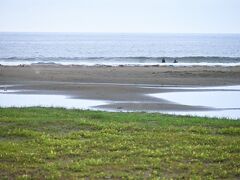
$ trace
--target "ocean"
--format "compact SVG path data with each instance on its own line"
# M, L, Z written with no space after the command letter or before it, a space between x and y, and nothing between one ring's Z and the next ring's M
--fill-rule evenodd
M182 65L186 66L193 65L202 65L213 66L217 65L228 66L233 66L240 65L240 34L131 34L97 33L0 33L0 64L5 65L34 64L59 64L68 65L72 64L81 65L110 65L114 66L119 65L130 65L134 66L155 65ZM162 58L165 58L166 63L162 63ZM175 59L178 63L173 63Z

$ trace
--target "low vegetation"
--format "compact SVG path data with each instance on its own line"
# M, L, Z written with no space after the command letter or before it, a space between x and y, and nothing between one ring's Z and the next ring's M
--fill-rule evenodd
M57 108L2 108L0 111L0 177L8 179L60 179L92 178L129 179L152 179L156 178L165 179L177 178L208 179L220 179L225 178L236 179L240 179L240 121L223 119L214 119L191 117L174 116L157 114L137 113L115 113L91 111L73 110L68 110Z

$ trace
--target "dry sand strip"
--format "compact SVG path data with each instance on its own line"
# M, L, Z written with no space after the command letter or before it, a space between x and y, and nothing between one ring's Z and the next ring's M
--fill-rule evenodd
M11 84L17 84L17 87L12 87L12 89L22 89L35 90L35 93L72 95L75 98L92 99L112 101L116 102L101 108L105 108L127 110L147 110L151 111L164 110L206 110L206 108L200 107L195 107L173 104L164 100L151 97L145 95L155 93L173 91L172 89L166 89L162 90L153 87L158 86L167 85L200 86L236 85L240 85L240 67L208 67L204 66L188 67L154 67L156 66L148 67L118 67L96 66L73 66L51 65L33 65L29 66L0 66L0 85ZM152 88L142 88L145 86L149 86Z
M33 65L24 67L18 66L0 66L0 82L3 83L27 81L46 81L77 82L100 83L126 83L147 84L170 85L219 85L240 84L240 66L232 67L213 67L207 66L185 67L181 67L161 66L157 67L153 66L147 67L131 67L127 66L123 67L91 66L73 66L51 65Z

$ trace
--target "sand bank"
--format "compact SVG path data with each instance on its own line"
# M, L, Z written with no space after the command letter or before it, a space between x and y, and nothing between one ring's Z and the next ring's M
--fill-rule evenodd
M204 66L190 67L157 67L153 66L147 67L119 67L97 66L73 66L51 65L32 65L30 66L0 66L0 85L16 85L18 86L8 87L8 89L19 89L30 90L20 93L27 93L33 91L30 93L51 94L58 94L69 95L75 98L90 99L110 101L115 101L114 104L104 106L101 108L108 108L122 110L147 110L151 111L164 110L176 111L191 110L207 110L203 107L195 107L177 104L174 104L165 100L152 97L145 95L155 93L175 91L186 91L188 90L166 88L162 89L156 87L163 86L209 86L232 85L240 85L240 67L208 67Z

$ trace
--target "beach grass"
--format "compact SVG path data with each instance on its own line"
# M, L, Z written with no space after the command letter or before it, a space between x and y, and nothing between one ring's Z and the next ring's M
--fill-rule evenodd
M117 179L121 178L126 179L169 179L173 178L200 179L221 179L225 178L234 179L240 179L240 121L234 120L207 118L141 113L116 113L92 111L74 110L69 110L58 108L42 108L0 108L0 175L1 179L71 179L83 178L98 179L104 178Z

